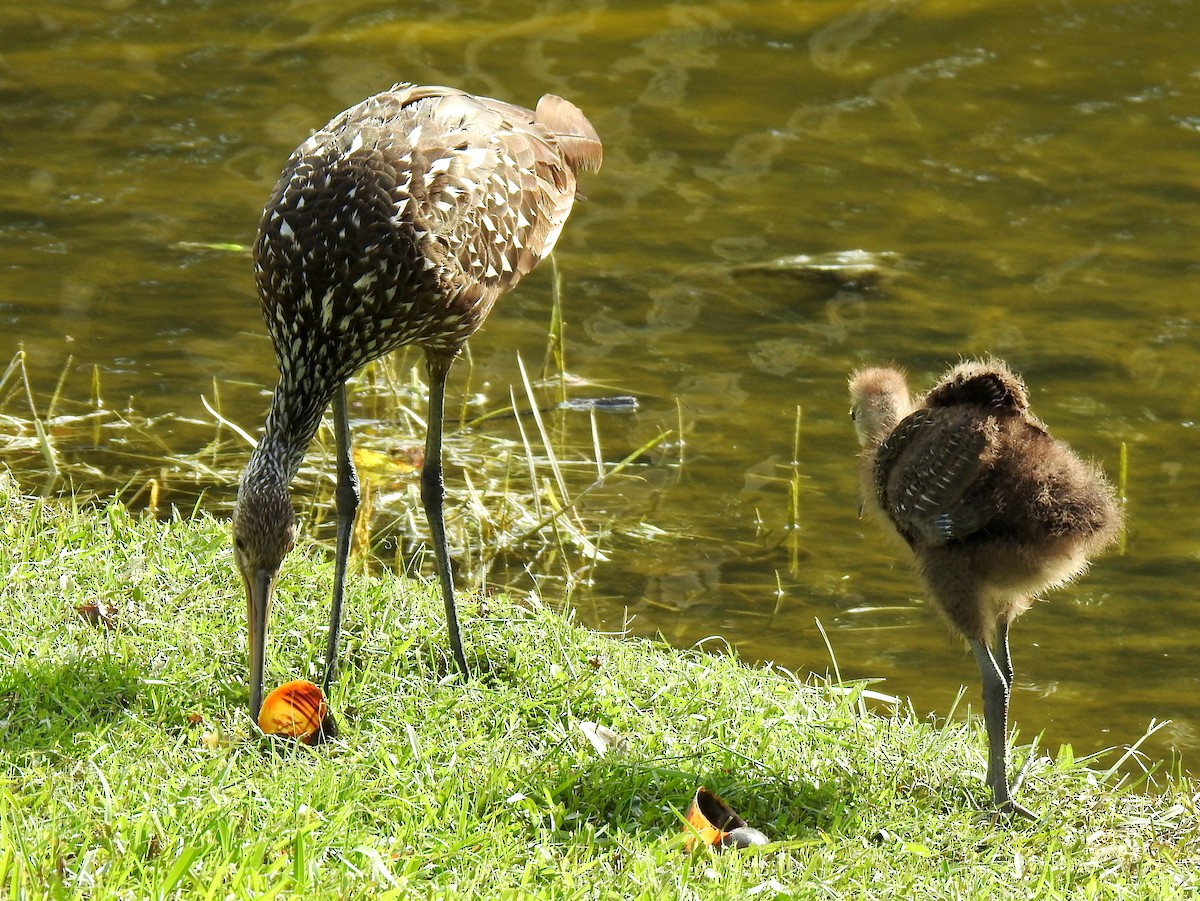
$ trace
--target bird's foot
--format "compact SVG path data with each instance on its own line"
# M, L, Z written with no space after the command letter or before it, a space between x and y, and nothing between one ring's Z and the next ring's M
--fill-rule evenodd
M998 805L997 810L1000 813L1007 816L1019 816L1031 821L1036 821L1040 818L1026 807L1009 798L1007 801Z
M1010 823L1018 817L1035 822L1041 819L1030 810L1009 797L1005 800L996 802L995 806L988 810L982 812L974 819L978 825L993 825L1001 822Z

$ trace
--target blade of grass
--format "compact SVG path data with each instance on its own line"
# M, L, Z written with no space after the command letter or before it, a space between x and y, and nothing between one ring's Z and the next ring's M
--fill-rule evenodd
M240 426L224 417L216 410L211 406L205 395L200 395L201 401L206 410L212 415L218 424L223 425L244 439L252 447L257 447L257 440Z
M517 416L515 421L525 453L525 457L528 469L530 484L534 486L538 485L538 477L534 454L522 421L522 417ZM532 498L537 517L540 519L543 515L540 495L535 490L532 494ZM510 396L513 408L516 409L515 397L510 386ZM532 534L535 529L525 534Z
M43 492L48 494L58 482L60 474L59 463L54 447L46 432L42 420L38 415L32 391L25 364L25 349L19 349L14 359L21 376L21 380L29 407L35 432L46 464L47 476L44 486Z
M530 403L530 411L547 454L546 458L558 487L560 496L564 498L570 497L561 469L551 443L548 438L545 426L538 407L534 393L522 360L518 353L517 361L523 384Z
M589 421L593 447L594 461L595 459L597 474L597 479L603 479L605 475L599 433L598 421L595 406L589 410Z
M64 385L68 376L73 359L73 355L68 355L65 363L61 371L53 392L47 406L46 419L49 420L54 418L54 411L61 397Z
M1152 719L1145 733L1135 742L1127 747L1119 759L1112 766L1098 775L1102 781L1107 781L1113 777L1128 760L1136 756L1140 748L1149 738L1169 724L1170 720L1158 721Z
M202 849L195 845L185 844L181 849L173 865L167 872L158 888L158 897L164 898L170 895L180 883L192 865L202 853Z

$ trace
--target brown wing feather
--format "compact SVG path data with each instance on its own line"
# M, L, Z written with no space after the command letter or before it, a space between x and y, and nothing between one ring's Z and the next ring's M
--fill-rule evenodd
M451 359L486 317L498 297L512 289L552 249L571 210L576 190L575 164L594 165L599 153L587 150L592 131L583 115L565 102L548 104L549 125L565 134L564 143L530 109L446 87L399 84L338 114L294 151L265 209L254 251L261 298L285 379L321 380L320 400L365 362L402 345L414 344L439 357ZM355 341L323 340L330 335L354 335Z
M569 166L576 171L597 172L602 164L603 152L598 134L584 115L575 105L554 94L547 94L540 97L535 114L536 122L555 137Z
M941 411L922 408L901 422L880 446L875 470L877 494L880 506L908 542L940 543L964 537L986 524L987 510L979 505L961 503L984 469L984 455L991 437L985 423L954 415L939 415Z
M375 146L406 171L404 189L410 202L403 213L418 226L422 255L433 265L445 296L453 296L454 315L481 322L498 297L514 288L553 248L571 211L576 191L576 167L594 168L600 164L599 139L581 111L559 97L544 102L546 118L520 106L447 87L399 84L336 117L324 131L343 134L338 143L352 148L355 134L361 143Z

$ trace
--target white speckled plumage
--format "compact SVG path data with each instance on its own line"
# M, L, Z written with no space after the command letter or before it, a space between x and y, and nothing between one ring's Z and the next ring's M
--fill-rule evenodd
M501 295L509 291L553 249L576 198L576 172L598 169L602 156L599 137L581 112L564 99L545 94L535 111L448 87L399 84L338 114L292 152L265 206L254 248L254 266L263 314L277 355L280 374L263 437L243 474L234 516L235 550L250 592L252 574L275 574L292 541L294 526L288 487L331 399L336 401L346 380L364 364L406 344L425 350L432 380L444 383L446 370ZM430 435L440 453L440 428Z

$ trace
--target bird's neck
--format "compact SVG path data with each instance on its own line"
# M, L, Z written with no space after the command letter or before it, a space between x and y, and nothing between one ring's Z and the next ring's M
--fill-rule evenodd
M267 472L281 476L286 487L297 475L307 449L320 425L329 397L314 396L305 392L293 390L287 380L281 380L275 391L266 421L264 433L252 455L247 472Z

